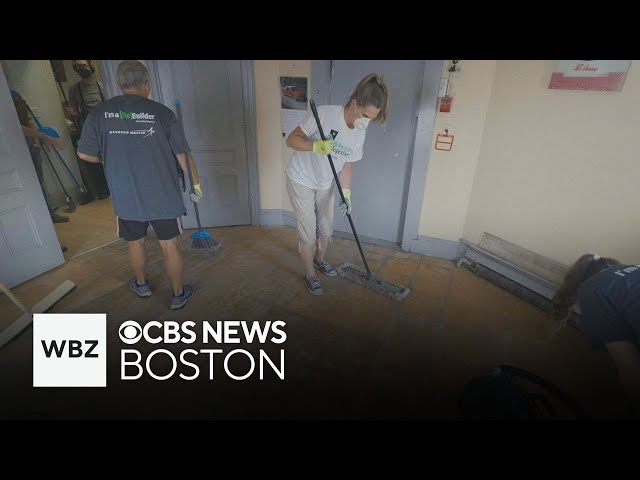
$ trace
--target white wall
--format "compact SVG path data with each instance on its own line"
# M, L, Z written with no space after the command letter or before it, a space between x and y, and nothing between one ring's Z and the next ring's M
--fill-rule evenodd
M271 60L254 60L256 99L256 116L257 144L260 186L261 209L279 209L292 210L286 190L285 168L294 151L286 146L286 139L282 135L280 76L308 77L309 81L308 91L311 91L310 77L311 67L311 60L289 60L285 61Z
M279 62L274 60L259 60L254 61L256 105L256 125L257 147L261 209L282 209L282 193L281 150L279 77L278 79Z
M437 112L432 141L419 231L420 235L455 241L462 237L481 145L485 120L491 94L496 63L495 61L469 61L461 60L458 64L460 70L451 74L450 94L453 98L451 112ZM435 150L435 142L437 133L444 133L445 128L454 136L451 151ZM450 61L443 61L442 78L447 78Z
M477 242L485 231L567 265L584 253L593 252L631 263L640 263L640 205L639 196L640 162L637 157L640 147L640 74L638 61L633 61L622 92L577 91L547 89L554 61L498 61L478 161L463 238Z

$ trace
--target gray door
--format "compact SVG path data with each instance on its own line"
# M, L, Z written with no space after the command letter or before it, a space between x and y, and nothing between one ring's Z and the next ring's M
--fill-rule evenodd
M367 131L363 158L353 165L352 199L354 208L352 216L358 235L401 244L413 148L425 61L385 60L361 60L355 61L333 60L330 76L329 104L344 104L360 79L369 73L376 72L383 75L389 92L391 110L389 120L382 126L371 123ZM347 219L340 214L336 202L334 230L351 233L351 229Z
M64 259L24 136L12 100L4 73L0 66L0 281L10 287L20 284L63 263Z
M251 224L248 170L246 148L246 132L243 108L244 104L241 61L181 60L156 60L160 89L161 101L175 112L175 99L181 100L185 132L200 174L201 182L205 195L198 205L202 227L241 225ZM192 202L188 199L188 187L183 199L188 213L183 218L184 228L193 228L197 226ZM187 185L189 181L185 174Z

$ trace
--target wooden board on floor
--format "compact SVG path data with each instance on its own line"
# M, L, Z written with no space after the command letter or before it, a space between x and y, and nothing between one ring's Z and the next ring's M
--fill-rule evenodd
M33 306L30 313L25 313L8 327L0 333L0 349L32 322L34 313L44 313L63 297L73 289L75 288L75 284L69 280L67 280L59 286L47 296Z

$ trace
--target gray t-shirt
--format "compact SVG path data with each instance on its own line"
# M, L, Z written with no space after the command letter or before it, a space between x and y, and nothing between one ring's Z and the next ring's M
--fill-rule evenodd
M85 105L92 108L103 101L101 93L103 92L103 87L101 83L99 86L97 81L89 84L79 81L71 86L69 89L69 104L79 111L81 106Z
M86 85L82 80L69 87L69 104L78 112L77 123L78 132L80 131L89 112L98 104L103 101L103 86L97 82L93 82Z
M593 346L600 346L607 343L617 341L625 341L636 342L640 341L640 265L615 265L592 276L581 285L578 291L578 299L581 315L581 325L588 341Z
M84 124L78 146L78 152L91 156L101 155L115 213L121 219L143 221L179 218L184 212L176 154L190 152L189 147L174 113L164 105L137 95L119 95L99 104L91 110Z

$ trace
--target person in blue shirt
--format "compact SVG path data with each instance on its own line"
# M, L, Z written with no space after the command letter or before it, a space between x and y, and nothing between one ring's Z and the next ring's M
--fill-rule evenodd
M31 157L53 223L61 223L68 222L69 218L56 213L57 207L52 202L45 187L42 153L42 148L48 149L52 146L59 148L64 148L64 141L60 138L53 138L40 131L36 126L30 116L28 105L21 95L16 90L11 90L12 98Z
M613 258L606 258L591 254L585 254L578 259L567 272L563 281L552 300L554 317L558 319L565 318L570 308L577 303L581 317L580 326L589 344L594 347L605 347L617 368L622 385L629 394L632 401L635 415L640 417L640 265L624 264Z

